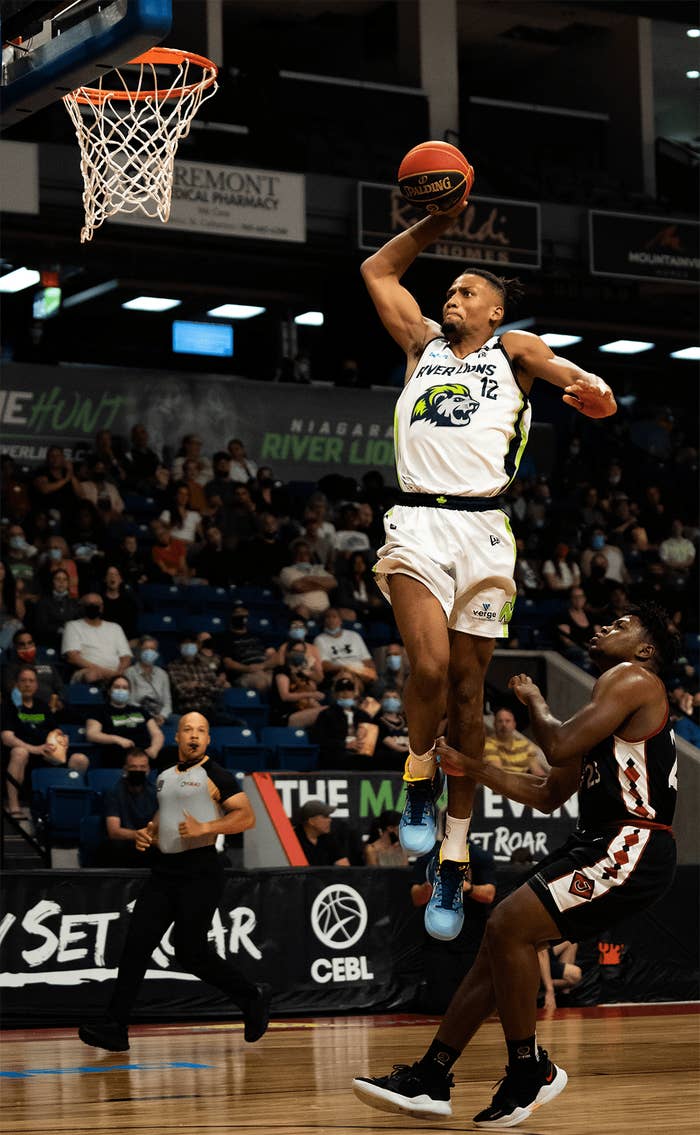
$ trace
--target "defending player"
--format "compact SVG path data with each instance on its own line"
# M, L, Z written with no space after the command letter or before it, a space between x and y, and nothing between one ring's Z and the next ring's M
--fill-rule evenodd
M648 907L664 893L672 881L675 865L675 846L671 828L677 792L675 741L668 719L668 703L659 672L673 660L677 647L666 613L649 604L629 613L594 635L588 651L601 672L590 702L563 724L554 718L537 686L523 673L508 683L529 710L533 733L553 768L545 779L487 766L440 741L437 746L441 761L520 803L547 813L562 805L578 786L579 827L566 843L536 865L528 878L492 912L476 963L463 980L427 1053L412 1067L397 1067L389 1077L355 1079L352 1086L360 1099L376 1108L424 1117L450 1115L451 1068L485 1018L497 1008L508 1048L507 1071L490 1105L473 1118L479 1128L513 1127L564 1089L568 1077L537 1044L535 1032L539 972L537 948L549 941L587 939Z
M379 551L375 569L378 585L393 606L396 621L410 660L411 675L404 691L411 749L406 762L407 801L400 829L404 849L420 855L435 843L436 760L434 746L438 724L447 710L449 741L478 762L484 753L483 684L496 637L506 636L515 596L514 575L515 547L507 516L500 509L502 496L516 473L527 439L531 411L528 393L536 377L564 389L563 401L592 418L604 418L617 410L612 391L601 379L554 355L540 337L522 330L498 335L508 301L520 291L520 284L475 268L464 272L448 287L440 324L426 317L399 280L418 254L442 234L466 205L466 200L446 214L428 217L394 238L362 264L362 275L383 324L407 355L406 382L395 409L395 441L400 500L385 516L386 543ZM451 939L459 933L463 920L462 883L468 864L467 838L475 789L474 779L448 777L448 813L436 884L425 914L426 929L436 938Z

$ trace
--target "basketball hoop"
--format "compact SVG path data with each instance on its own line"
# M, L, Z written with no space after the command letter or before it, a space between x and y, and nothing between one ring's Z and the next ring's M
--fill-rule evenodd
M103 77L113 83L113 75L118 77L121 87L106 89L101 77L96 87L79 87L62 98L74 123L81 151L81 170L84 182L83 201L86 222L81 231L81 242L90 241L94 231L109 217L120 212L130 213L138 211L167 223L170 214L175 157L180 139L187 136L192 120L200 105L216 92L218 68L204 56L171 48L153 48L122 66L139 68L137 74L127 75L116 68ZM164 65L176 68L169 85L165 86L159 80L156 68ZM201 68L201 76L193 80L194 68Z

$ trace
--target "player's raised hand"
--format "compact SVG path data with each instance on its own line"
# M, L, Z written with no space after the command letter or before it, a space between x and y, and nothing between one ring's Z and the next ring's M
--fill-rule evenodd
M527 705L528 701L533 697L541 694L541 692L530 676L526 674L518 674L511 677L508 683L508 687L514 692L516 696L523 704Z
M594 375L582 375L572 384L566 387L563 397L565 403L572 406L584 415L594 419L604 418L613 415L617 409L617 405L612 390L603 380Z

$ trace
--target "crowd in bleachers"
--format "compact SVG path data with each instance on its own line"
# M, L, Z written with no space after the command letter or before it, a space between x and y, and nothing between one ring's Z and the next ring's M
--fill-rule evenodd
M238 438L212 454L203 453L200 438L189 434L171 463L151 448L146 428L137 423L125 445L102 429L86 459L72 464L58 447L49 447L44 467L28 470L3 457L0 646L2 651L3 767L6 808L19 819L25 814L37 772L57 770L86 789L83 811L89 815L107 780L140 780L126 760L135 754L153 770L173 762L176 718L193 708L206 714L212 725L212 753L231 769L401 769L408 743L400 693L409 667L389 608L376 589L370 569L383 538L382 518L396 491L374 470L357 482L335 473L315 484L279 481L271 468L257 465ZM555 648L578 667L590 668L585 646L593 631L639 599L657 599L683 635L684 653L667 682L677 732L695 744L700 736L696 595L698 530L688 495L678 488L697 466L697 451L670 443L661 454L637 445L621 430L614 459L598 463L585 438L570 436L549 478L526 466L507 494L506 506L518 549L517 600L508 638L498 648Z

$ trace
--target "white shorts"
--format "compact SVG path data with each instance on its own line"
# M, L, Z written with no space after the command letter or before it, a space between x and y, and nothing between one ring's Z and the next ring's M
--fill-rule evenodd
M378 551L378 561L373 568L378 587L390 602L388 576L393 573L405 574L423 583L436 597L445 611L449 628L465 633L486 637L507 637L516 591L513 578L516 555L515 543L507 515L499 509L483 512L448 510L437 507L395 505L384 516L386 542Z

